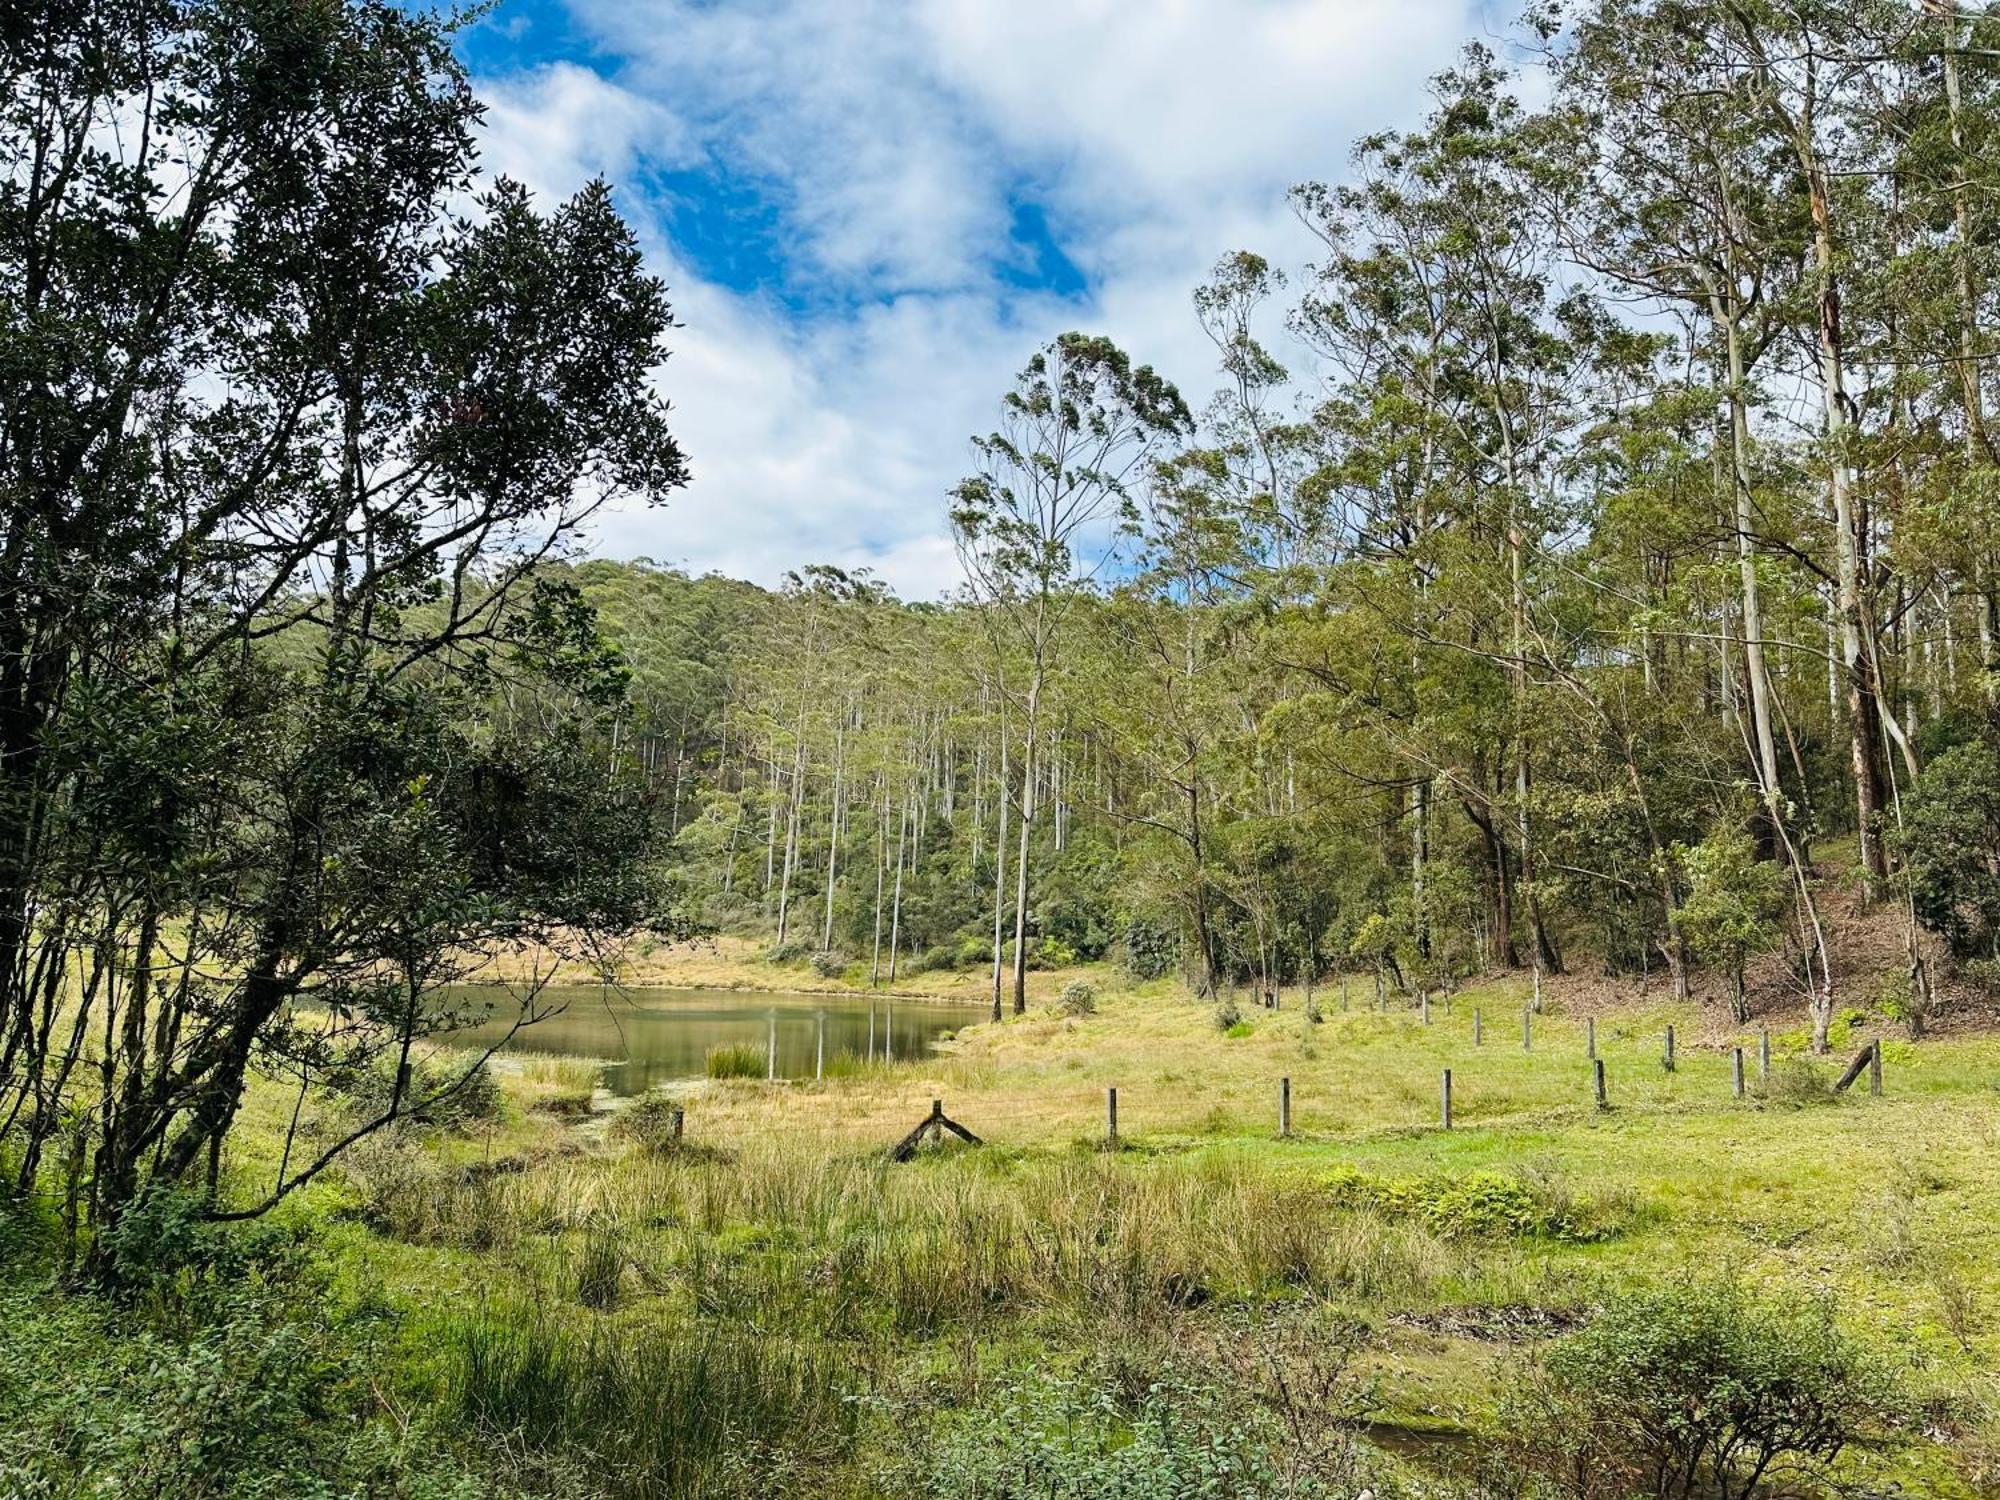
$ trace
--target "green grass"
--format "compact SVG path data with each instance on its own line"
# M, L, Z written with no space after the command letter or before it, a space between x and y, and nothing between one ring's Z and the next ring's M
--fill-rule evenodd
M295 1210L329 1258L337 1302L380 1300L408 1321L410 1345L383 1365L395 1399L505 1460L500 1478L532 1493L582 1472L607 1496L904 1493L1003 1410L1031 1369L1061 1380L1074 1399L1138 1421L1148 1387L1189 1390L1189 1410L1269 1413L1271 1371L1293 1392L1326 1377L1319 1333L1268 1353L1270 1330L1300 1318L1342 1334L1343 1370L1365 1405L1340 1417L1339 1447L1384 1492L1413 1473L1448 1495L1443 1470L1502 1435L1500 1405L1539 1347L1627 1289L1661 1286L1697 1267L1787 1295L1823 1290L1908 1392L1923 1418L1842 1458L1848 1483L1964 1497L2000 1480L2000 1090L2000 1040L1982 1034L1889 1044L1883 1097L1800 1082L1845 1060L1812 1061L1783 1033L1770 1089L1757 1079L1754 1040L1692 1007L1655 1006L1598 1017L1611 1107L1596 1109L1582 1026L1555 1012L1536 1017L1533 1050L1521 1048L1519 984L1463 992L1425 1026L1412 1011L1341 1013L1330 990L1320 1026L1294 1007L1256 1014L1245 1037L1218 1034L1209 1007L1107 987L1093 1018L1043 1012L965 1030L944 1056L830 1069L826 1081L758 1090L695 1084L682 1094L687 1137L677 1150L521 1107L546 1081L502 1075L515 1104L498 1123L407 1137L361 1153ZM988 1142L890 1166L883 1154L937 1099ZM1123 1151L1101 1151L1105 1087L1118 1087ZM1729 1048L1749 1042L1751 1098L1732 1097ZM1437 1128L1438 1074L1453 1069L1455 1129ZM1291 1079L1293 1136L1276 1136L1279 1079ZM262 1147L247 1139L231 1169L263 1171ZM1866 1017L1844 1022L1847 1053L1874 1034ZM1660 1066L1667 1022L1681 1038L1677 1070Z
M705 1062L707 1076L713 1079L756 1079L766 1077L768 1069L768 1059L760 1049L747 1044L724 1044L710 1047L707 1052Z

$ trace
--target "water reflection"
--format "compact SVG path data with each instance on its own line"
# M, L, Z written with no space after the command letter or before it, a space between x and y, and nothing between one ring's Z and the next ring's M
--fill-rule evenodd
M761 1064L775 1046L775 1072L781 1078L812 1078L822 1056L831 1069L841 1057L910 1060L928 1053L939 1036L987 1017L986 1006L844 996L688 990L620 990L581 986L544 989L538 1004L563 1006L561 1012L522 1030L509 1047L513 1050L608 1059L605 1086L618 1095L638 1094L660 1083L705 1075L708 1050L722 1045L752 1048ZM504 1033L518 1003L504 991L468 988L453 992L450 1003L472 1014L489 1009L494 1019L460 1033L467 1042L491 1041Z

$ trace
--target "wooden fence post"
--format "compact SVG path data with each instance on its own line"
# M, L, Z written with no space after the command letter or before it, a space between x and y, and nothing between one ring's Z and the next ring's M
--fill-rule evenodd
M1663 1061L1665 1071L1670 1072L1676 1071L1675 1029L1671 1023L1666 1027L1665 1036L1665 1047Z
M685 1113L683 1107L674 1107L671 1114L671 1126L672 1136L675 1141L682 1140L684 1132Z
M1883 1075L1882 1042L1879 1036L1873 1043L1869 1065L1870 1085L1870 1094L1879 1097L1882 1093Z
M1586 1022L1587 1034L1586 1040L1587 1046L1587 1057L1592 1060L1596 1060L1597 1052L1594 1017L1589 1017Z
M1427 988L1420 988L1420 1011L1422 1024L1430 1025L1430 996Z
M1524 1053L1532 1050L1532 1010L1524 1007L1523 1018L1522 1040Z
M1279 1132L1282 1137L1290 1137L1292 1133L1291 1108L1291 1081L1289 1077L1282 1077L1280 1081L1279 1098Z
M1744 1049L1740 1046L1733 1049L1733 1098L1742 1099L1745 1094L1745 1064Z
M1118 1138L1118 1111L1117 1090L1115 1086L1106 1088L1106 1141L1115 1144Z
M1473 1045L1477 1047L1481 1046L1483 1041L1483 1030L1482 1013L1480 1008L1476 1007L1473 1013Z
M1446 1067L1441 1073L1441 1128L1447 1131L1452 1130L1452 1070Z
M1608 1107L1608 1098L1606 1080L1605 1062L1602 1058L1594 1060L1594 1088L1597 1107L1601 1109Z

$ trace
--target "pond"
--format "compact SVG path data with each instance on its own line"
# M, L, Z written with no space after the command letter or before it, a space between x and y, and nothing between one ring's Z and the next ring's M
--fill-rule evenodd
M506 1050L606 1059L605 1085L612 1093L629 1097L661 1084L705 1075L708 1050L720 1046L748 1046L762 1059L775 1036L777 1075L786 1078L813 1078L823 1027L825 1056L830 1066L837 1056L910 1061L929 1054L940 1036L989 1017L987 1005L845 995L676 989L601 989L595 985L545 988L537 1003L562 1006L560 1012L521 1030ZM518 1003L506 991L468 987L453 992L451 1003L470 1012L482 1006L493 1011L493 1020L460 1032L457 1039L473 1045L503 1036Z

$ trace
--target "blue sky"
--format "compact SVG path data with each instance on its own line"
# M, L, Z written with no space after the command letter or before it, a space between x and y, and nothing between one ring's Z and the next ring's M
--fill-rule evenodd
M596 173L611 179L683 321L661 381L695 465L695 483L666 510L609 514L599 527L599 550L771 582L806 561L870 567L908 597L935 597L957 583L943 496L968 465L968 434L986 428L1011 375L1039 343L1070 327L1106 332L1175 379L1198 406L1214 385L1214 356L1193 320L1188 293L1222 253L1248 247L1297 272L1310 250L1283 203L1292 182L1340 177L1355 136L1421 115L1424 79L1493 23L1474 0L507 0L463 34L460 48L489 107L485 161L547 195L567 193Z

